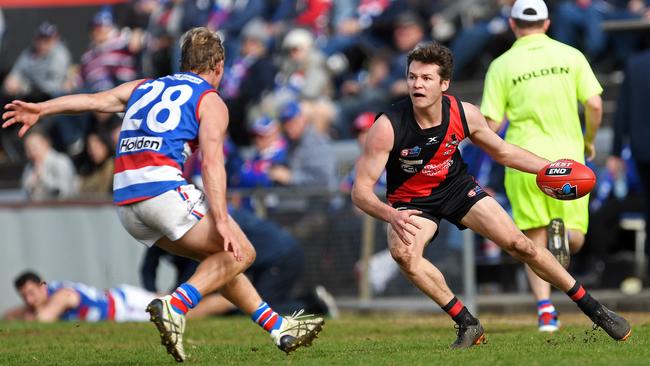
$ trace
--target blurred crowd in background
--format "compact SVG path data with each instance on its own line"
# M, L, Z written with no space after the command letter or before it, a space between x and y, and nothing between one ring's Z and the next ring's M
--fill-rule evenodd
M449 46L454 55L454 81L482 81L490 61L508 49L515 39L507 24L512 0L135 0L101 9L87 25L89 44L80 59L73 59L56 24L46 21L33 30L32 44L26 46L1 83L0 103L17 98L35 102L74 92L98 92L137 78L156 78L178 71L179 39L188 28L206 26L222 35L226 52L226 67L219 93L228 106L230 115L229 140L226 146L228 182L230 188L253 188L285 186L348 192L354 177L350 170L359 149L340 149L341 144L363 144L363 134L372 124L375 114L407 95L405 75L407 53L420 42L433 39ZM121 123L120 116L100 113L45 119L25 140L18 140L13 129L0 131L0 163L24 164L21 186L27 200L108 198L112 190L113 153ZM647 29L611 32L603 30L602 21L650 21L650 0L569 0L548 2L551 21L550 36L583 50L598 75L624 70L626 60L647 47ZM591 198L593 217L619 202L622 210L642 211L642 191L629 148L623 156L627 169L591 165L598 172L599 184ZM479 180L503 200L500 167L493 166L483 154L466 151L466 160ZM187 177L200 185L200 156L194 156L185 166ZM616 246L616 238L598 246L593 259ZM599 233L592 240L607 240ZM0 32L4 31L4 22L0 21ZM604 121L611 126L618 121Z

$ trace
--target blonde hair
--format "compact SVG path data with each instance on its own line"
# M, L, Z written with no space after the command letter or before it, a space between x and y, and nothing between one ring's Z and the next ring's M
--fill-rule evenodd
M190 71L199 74L211 71L216 69L218 63L225 60L225 54L221 39L217 34L204 27L197 27L189 30L183 35L180 71Z

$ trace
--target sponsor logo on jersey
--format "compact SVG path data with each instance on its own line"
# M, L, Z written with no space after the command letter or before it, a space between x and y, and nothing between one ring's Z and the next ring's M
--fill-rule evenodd
M483 191L482 187L481 187L477 185L472 189L469 192L468 190L467 196L471 198L475 196Z
M429 176L435 176L439 173L445 169L448 169L455 162L451 159L438 164L429 164L425 165L421 172L423 174Z
M569 74L571 68L567 66L552 66L550 67L544 67L540 69L526 72L513 78L512 77L513 87L520 83L536 78L543 77L551 75L564 74Z
M163 79L169 78L171 79L188 81L197 85L202 83L204 81L200 78L189 74L183 74L179 73L179 74L170 75L162 78Z
M133 151L148 150L159 151L162 146L163 137L158 137L140 136L138 137L134 137L124 138L120 140L119 147L119 153L135 152Z
M400 155L402 157L415 157L419 155L421 151L421 149L419 146L415 146L415 147L409 149L405 149L401 150Z
M401 164L401 168L404 172L412 174L417 173L418 169L416 166L409 165L405 164Z
M453 132L451 135L451 141L448 141L445 145L446 148L448 148L456 146L461 142Z
M399 158L399 161L404 164L409 165L419 165L423 164L423 160L422 159L416 160L409 160L401 158Z
M542 186L542 190L548 195L560 200L572 200L578 198L577 186L571 184L567 182L559 189L546 186Z
M436 136L432 137L428 137L428 142L427 140L426 145L431 145L439 143L439 136Z
M443 152L443 154L444 156L448 156L453 154L455 151L455 149L450 149Z
M571 168L555 167L551 168L549 168L545 170L545 175L550 176L566 176L570 174L572 170Z

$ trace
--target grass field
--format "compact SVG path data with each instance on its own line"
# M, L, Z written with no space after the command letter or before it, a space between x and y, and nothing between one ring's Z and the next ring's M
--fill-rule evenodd
M301 349L287 357L272 344L270 338L247 318L237 317L189 321L187 329L185 347L188 354L187 364L275 365L280 364L322 365L650 365L650 313L626 314L633 325L633 336L626 342L614 342L602 330L592 331L588 319L580 314L565 314L562 318L564 325L562 332L550 335L537 333L533 316L516 315L511 317L484 315L480 318L486 329L487 343L467 350L457 351L451 350L447 347L455 338L453 324L446 316L398 315L359 317L348 315L336 320L328 320L323 331L312 347ZM80 365L99 364L122 365L151 365L174 364L173 360L159 344L159 337L152 324L77 323L33 324L0 322L0 365Z

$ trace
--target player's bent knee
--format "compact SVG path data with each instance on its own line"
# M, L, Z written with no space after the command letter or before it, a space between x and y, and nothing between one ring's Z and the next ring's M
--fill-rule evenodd
M248 245L243 248L242 253L242 259L247 268L251 266L255 260L256 258L256 253L255 249L252 245Z
M410 250L406 250L403 248L390 248L390 252L392 257L395 261L403 270L408 272L411 268L414 262L415 262L415 258L413 254Z
M524 235L522 234L516 236L510 240L506 249L508 252L517 258L522 260L534 257L537 253L536 249L532 241Z

